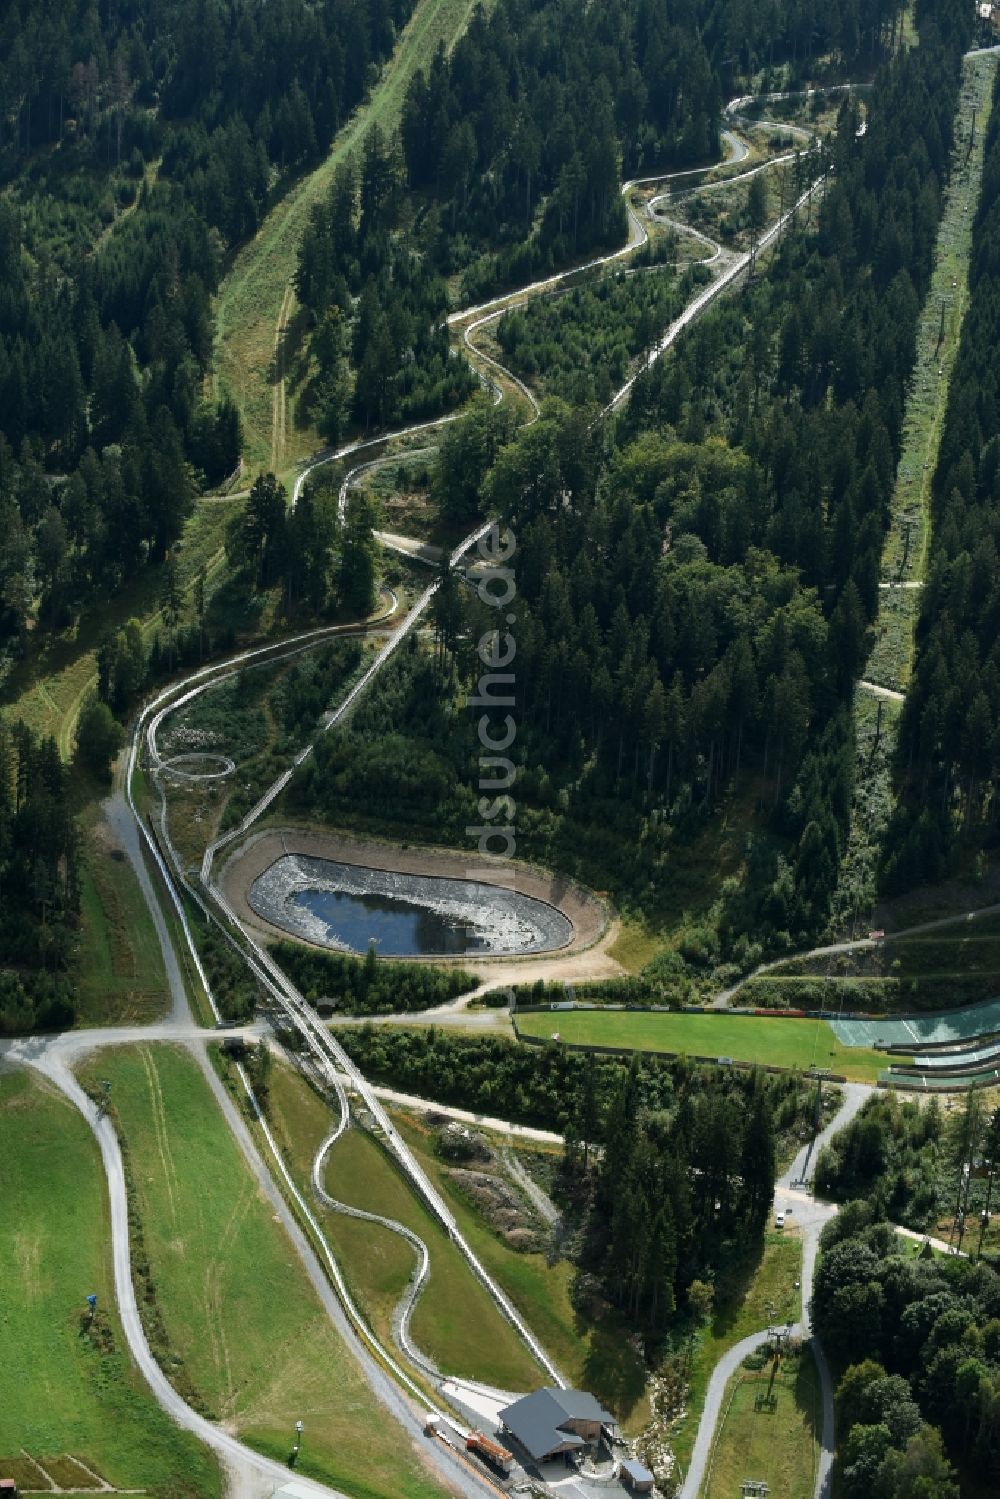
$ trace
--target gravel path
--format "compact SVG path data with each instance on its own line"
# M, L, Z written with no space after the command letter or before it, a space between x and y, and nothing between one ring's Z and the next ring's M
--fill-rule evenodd
M137 827L120 792L107 804L109 822L131 861L160 941L171 1001L167 1018L158 1025L99 1028L53 1036L36 1036L0 1043L0 1059L30 1065L46 1075L82 1113L98 1139L108 1184L116 1300L129 1350L159 1405L180 1425L193 1433L219 1456L229 1479L229 1493L240 1499L261 1499L290 1478L288 1468L261 1456L194 1411L173 1389L151 1352L137 1310L129 1256L127 1198L121 1153L111 1120L99 1117L70 1069L85 1054L104 1045L141 1044L163 1041L185 1044L199 1066L255 1178L299 1256L326 1313L359 1364L374 1394L406 1431L448 1491L474 1499L481 1499L485 1489L474 1473L441 1443L427 1444L420 1415L363 1345L351 1326L315 1254L259 1152L245 1122L208 1059L205 1042L217 1040L217 1032L200 1027L193 1021L177 953L141 853ZM338 1490L295 1476L309 1494L344 1499ZM254 1026L227 1031L227 1036L254 1036L263 1028Z
M289 1469L252 1451L218 1425L196 1413L171 1386L149 1348L138 1310L131 1275L126 1184L120 1147L110 1118L98 1118L95 1107L70 1071L59 1045L60 1038L53 1038L45 1054L35 1059L33 1065L47 1076L82 1113L98 1140L108 1185L115 1294L124 1333L133 1358L161 1408L181 1427L191 1432L216 1454L228 1474L230 1494L242 1499L261 1499L289 1479ZM344 1499L341 1492L296 1475L307 1493L319 1499Z
M834 1409L832 1381L827 1361L812 1326L811 1297L822 1226L836 1214L836 1206L817 1201L798 1186L811 1173L818 1150L853 1119L873 1090L863 1085L846 1085L839 1109L820 1134L801 1149L776 1184L774 1210L787 1213L802 1232L803 1264L801 1283L802 1302L800 1319L790 1328L791 1335L808 1341L814 1357L821 1387L822 1423L814 1499L830 1499L835 1443ZM711 1375L689 1468L679 1491L680 1499L696 1499L702 1486L715 1441L727 1386L746 1356L768 1341L767 1329L748 1336L722 1356Z
M510 1173L520 1186L545 1222L552 1227L557 1227L561 1220L561 1215L555 1205L522 1164L513 1149L506 1147L502 1153L502 1157Z

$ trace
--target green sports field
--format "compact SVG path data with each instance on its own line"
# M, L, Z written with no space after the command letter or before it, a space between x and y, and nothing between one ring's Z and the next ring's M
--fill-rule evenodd
M145 1489L149 1494L212 1498L221 1491L220 1475L211 1455L162 1413L131 1364L114 1305L106 1190L98 1146L80 1114L36 1074L14 1070L0 1073L0 1201L3 1205L4 1231L0 1235L0 1318L5 1346L0 1364L0 1475L16 1477L24 1488L48 1487L23 1453L41 1462L66 1488L94 1484L72 1459L76 1458L115 1487ZM91 1327L84 1299L91 1292L98 1296L97 1314Z
M718 1014L688 1014L577 1010L518 1015L517 1024L521 1034L548 1038L557 1033L567 1043L620 1047L631 1050L674 1053L713 1058L728 1057L736 1061L805 1070L812 1065L861 1081L876 1082L887 1061L880 1052L842 1045L828 1022L819 1019L775 1018Z

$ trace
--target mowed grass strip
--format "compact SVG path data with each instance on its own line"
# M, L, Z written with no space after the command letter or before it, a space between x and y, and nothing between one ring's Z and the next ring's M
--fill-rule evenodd
M701 1491L702 1499L729 1499L740 1493L741 1484L748 1479L766 1481L771 1493L784 1499L811 1499L819 1448L821 1412L817 1372L811 1352L806 1346L797 1357L783 1359L776 1374L770 1360L761 1371L740 1371L728 1387L723 1404L724 1417L717 1435L708 1475ZM772 1402L757 1408L758 1398L771 1396Z
M411 1325L415 1343L447 1373L481 1380L512 1391L530 1390L544 1381L544 1375L513 1328L506 1322L461 1255L376 1140L353 1126L327 1154L325 1188L334 1198L393 1219L412 1229L428 1246L431 1276L415 1308ZM329 1211L322 1214L323 1226L349 1284L366 1316L387 1346L392 1347L391 1315L416 1263L415 1251L405 1240L385 1228ZM279 1137L300 1183L308 1180L316 1150L333 1125L331 1110L291 1067L275 1068L271 1085L272 1111Z
M132 1180L158 1305L172 1352L209 1411L251 1445L282 1461L289 1456L296 1419L306 1425L298 1469L367 1499L427 1499L442 1492L398 1426L372 1394L358 1366L327 1317L293 1247L256 1184L192 1056L176 1047L144 1047L105 1051L86 1069L90 1079L110 1078L114 1108L129 1152Z
M432 1152L429 1132L411 1115L394 1110L393 1119L452 1210L471 1247L512 1300L556 1364L573 1385L593 1391L620 1419L628 1433L637 1433L649 1420L645 1364L630 1341L631 1328L611 1310L597 1321L574 1309L570 1293L576 1269L566 1258L551 1264L544 1254L515 1251L494 1232L480 1210L460 1191L444 1165ZM499 1163L482 1168L491 1172L501 1170Z
M361 148L365 133L375 123L388 135L397 128L409 83L419 69L428 69L440 43L449 50L465 29L475 0L420 0L368 100L357 108L336 137L328 156L315 170L299 180L276 204L254 237L236 256L232 269L224 281L217 299L216 371L218 390L229 395L240 409L244 427L244 455L252 468L271 460L275 329L296 269L298 250L311 208L327 195L336 167ZM290 321L296 305L293 294L285 308ZM294 434L286 434L295 446Z
M4 1230L0 1237L0 1321L5 1337L0 1369L0 1474L17 1476L9 1461L25 1450L43 1460L72 1452L116 1487L143 1488L153 1495L177 1495L211 1499L221 1493L221 1476L211 1455L162 1413L131 1364L114 1305L106 1192L98 1147L84 1120L49 1084L30 1072L0 1071L0 1201L3 1205ZM86 1295L99 1296L93 1335L85 1330ZM37 1471L24 1477L31 1487L42 1487Z
M77 965L78 1024L134 1024L153 1020L164 1011L167 999L167 986L161 951L149 912L128 859L98 815L98 810L92 803L84 817L84 859L81 874L81 934Z
M517 1017L518 1030L527 1035L548 1038L557 1033L562 1041L587 1046L613 1046L629 1050L671 1053L712 1058L729 1057L738 1062L772 1065L793 1070L806 1070L815 1062L816 1067L862 1081L875 1082L887 1063L883 1054L841 1045L827 1020L803 1018L777 1018L714 1014L649 1013L596 1010L524 1014Z
M670 1435L671 1447L685 1472L689 1463L711 1374L722 1355L745 1337L773 1325L797 1322L801 1313L801 1298L796 1283L801 1279L802 1253L800 1236L793 1230L768 1232L762 1253L755 1259L748 1260L719 1285L711 1318L694 1336L688 1369L688 1392L684 1413Z
M969 299L968 279L973 223L980 198L988 123L991 111L995 64L992 57L965 58L950 181L935 244L932 276L917 326L915 362L904 411L902 447L882 554L882 581L922 581L926 578L931 526L931 490L944 428L951 379ZM863 677L884 686L905 691L912 673L915 629L922 599L919 589L888 590L881 593L875 640ZM969 142L969 132L975 119L975 141Z

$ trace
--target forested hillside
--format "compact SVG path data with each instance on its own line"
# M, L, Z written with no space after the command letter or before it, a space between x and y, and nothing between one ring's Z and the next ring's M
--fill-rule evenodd
M341 122L356 105L410 11L406 1L352 0L316 7L300 1L279 8L167 1L155 9L127 3L105 11L75 2L38 5L7 2L0 9L0 180L8 185L0 204L0 259L5 269L0 322L0 647L26 648L29 620L65 627L97 597L114 591L176 543L198 487L230 473L240 455L240 424L233 406L204 398L212 348L211 300L229 251L254 230L286 176L322 156Z
M80 898L78 879L78 840L68 796L67 774L53 740L40 740L20 724L11 729L0 719L0 955L0 1034L20 1034L39 1028L61 1028L72 1022L74 1009L69 973Z
M340 169L326 203L315 207L300 252L296 290L312 321L301 413L334 443L349 422L383 426L446 407L468 392L447 360L444 332L430 333L448 302L447 277L459 283L458 300L465 304L626 240L627 217L619 186L624 176L718 158L720 108L743 63L751 75L757 62L785 63L787 81L821 53L827 71L854 64L870 66L892 41L899 7L894 0L874 0L862 16L854 7L773 7L766 18L734 2L580 6L548 0L500 0L487 11L481 7L449 55L440 49L429 70L417 72L406 95L398 144L370 135L361 166ZM650 324L663 326L660 306Z
M875 57L889 38L898 8L893 0L870 0L864 5L752 6L737 0L645 0L579 8L546 0L499 0L487 13L479 12L449 58L439 55L428 75L419 74L409 89L401 136L409 184L430 197L434 255L443 270L454 272L478 255L462 287L469 300L495 283L514 284L588 250L622 242L627 225L618 185L624 177L714 160L719 154L718 119L740 68L786 61L805 66L818 56L838 57L847 64Z
M920 48L900 54L875 80L863 135L854 105L845 102L831 155L834 171L818 209L802 210L765 278L705 316L671 355L641 376L611 438L589 409L548 402L540 420L495 450L486 415L470 415L445 445L431 489L447 514L461 513L463 498L480 494L515 536L517 838L524 853L574 872L655 920L667 862L740 788L750 788L758 810L742 877L723 884L710 924L686 935L687 957L696 971L807 943L825 921L847 827L856 758L850 703L877 605L881 543L900 441L904 388L912 367L917 314L928 283L968 25L947 6L923 6ZM300 804L452 840L475 821L475 715L462 707L481 669L470 644L493 622L454 588L444 587L437 600L438 665L415 654L398 657L379 695L361 706L346 734L323 742L294 790Z
M300 249L296 288L312 335L298 370L306 413L329 442L459 407L476 388L442 321L462 272L468 292L623 240L622 175L715 155L721 101L738 76L784 63L787 82L822 53L827 70L882 61L864 113L846 96L821 193L798 217L766 275L707 315L671 356L640 376L622 417L598 426L592 404L676 307L680 285L647 266L631 289L573 293L597 371L587 381L564 350L561 399L518 434L508 413L474 405L441 446L431 485L442 523L492 511L515 532L519 831L523 851L581 875L656 923L668 864L737 797L749 826L740 868L660 968L703 976L808 942L825 923L846 832L855 762L850 700L877 606L879 559L920 305L926 292L969 16L938 0L917 6L920 46L895 50L896 5L751 8L731 0L581 9L541 0L502 0L409 87L398 142L373 128L313 215ZM388 54L409 7L348 1L281 12L166 3L154 20L130 4L113 12L7 6L0 249L10 269L0 306L0 637L8 663L165 558L164 612L178 615L174 549L197 491L235 466L241 441L236 410L211 400L211 298L228 257L295 173L319 157ZM326 739L292 791L300 807L454 839L475 819L475 732L463 705L479 670L470 645L488 618L450 582L435 602L436 659L404 652L344 735ZM317 488L287 520L282 487L265 477L228 535L228 564L246 594L281 587L285 612L369 608L375 581L371 510L359 500L342 526ZM101 693L124 714L151 679L226 642L210 629L201 578L197 622L151 652L131 622L99 648ZM960 767L907 764L918 797L938 774L955 821L991 820L983 746L991 743L989 665L960 725ZM949 417L938 503L992 472L983 379L961 366L955 391L976 384L983 463L961 452ZM538 306L503 325L510 348L548 314ZM596 347L606 320L635 316L613 347ZM937 529L964 556L972 546L953 517ZM976 303L987 299L988 253L978 251ZM992 172L978 242L987 244Z
M200 486L223 479L239 460L241 436L236 409L207 397L212 345L211 300L228 259L293 175L324 155L338 127L372 84L411 8L408 0L341 0L315 8L301 0L279 9L167 0L152 13L130 2L108 11L82 5L7 0L0 10L0 179L8 186L0 206L0 248L7 271L0 317L0 629L4 641L23 650L32 620L59 627L170 552ZM305 413L333 441L349 425L386 425L458 403L470 390L470 376L435 329L447 297L441 278L485 255L476 275L491 282L623 237L620 174L644 165L713 158L720 100L741 69L786 59L798 67L827 52L846 60L876 58L895 30L896 5L776 7L766 13L734 3L585 8L507 0L476 15L467 37L416 79L407 98L400 145L373 135L362 162L340 176L304 247L298 289L314 322ZM404 208L401 188L418 191Z
M916 662L900 725L897 770L902 805L885 850L885 881L890 890L933 881L952 871L965 856L996 844L998 776L1000 772L1000 597L997 556L1000 539L1000 390L996 356L1000 325L1000 114L995 107L990 121L981 200L974 229L969 304L952 381L933 490L933 523L928 575L921 599Z
M408 423L462 403L478 386L468 362L453 357L444 316L448 306L447 288L409 235L399 232L405 206L401 172L394 146L375 125L366 138L359 174L351 161L338 168L328 203L314 210L299 252L296 292L314 325L309 351L317 369L309 381L302 408L330 444L341 440L351 425L383 429Z

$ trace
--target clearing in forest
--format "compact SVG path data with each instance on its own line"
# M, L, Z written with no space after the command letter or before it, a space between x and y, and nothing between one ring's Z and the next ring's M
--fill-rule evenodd
M215 361L217 387L237 403L244 426L244 457L251 469L270 464L281 471L317 445L312 436L298 436L287 419L284 397L284 352L296 305L292 286L299 246L312 207L326 196L338 165L360 149L366 132L374 124L387 134L397 127L409 82L419 69L428 68L439 45L449 49L463 32L473 9L472 0L420 0L367 102L360 106L337 136L327 157L316 169L299 180L269 214L255 236L239 253L218 295Z
M912 672L915 631L929 551L932 488L947 406L949 386L969 297L968 274L973 225L981 190L985 144L996 66L994 56L965 58L951 169L936 245L931 281L917 327L916 360L906 399L901 448L888 528L883 546L879 605L874 642L855 701L859 762L849 833L829 927L830 935L841 935L867 920L875 906L878 852L894 808L891 768L900 705ZM875 698L871 685L895 695Z

